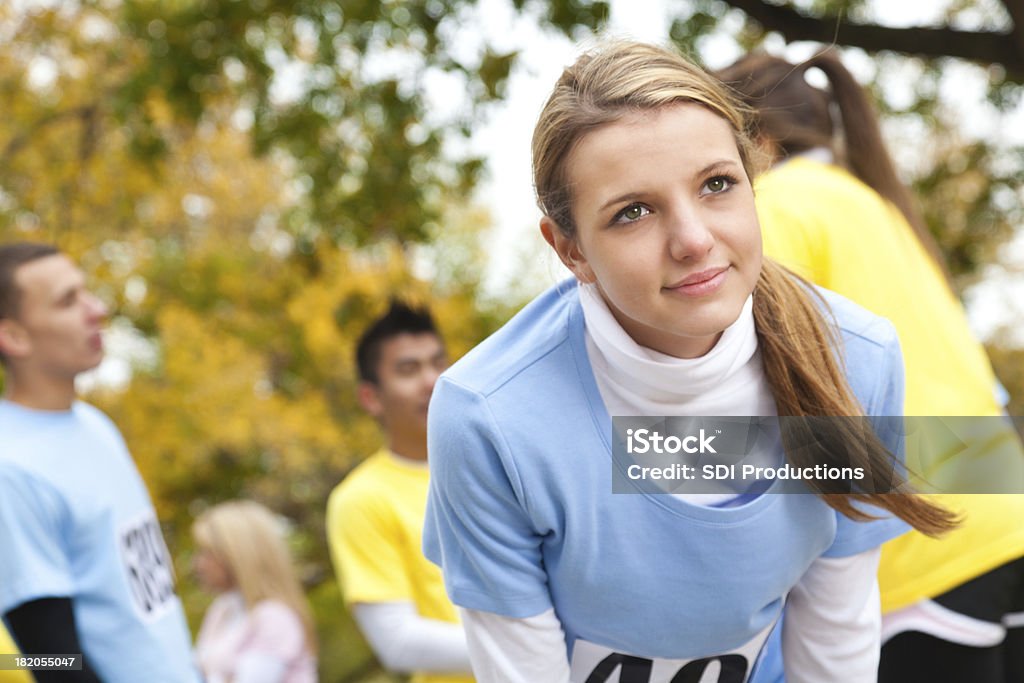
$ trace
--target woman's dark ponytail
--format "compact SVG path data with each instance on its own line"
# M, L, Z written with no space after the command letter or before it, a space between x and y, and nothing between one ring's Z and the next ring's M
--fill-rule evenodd
M822 52L800 66L803 72L811 68L819 68L829 80L833 100L838 107L844 144L843 155L850 169L858 178L896 206L908 221L919 241L948 278L943 255L916 206L912 194L900 180L884 142L875 111L864 89L832 52Z

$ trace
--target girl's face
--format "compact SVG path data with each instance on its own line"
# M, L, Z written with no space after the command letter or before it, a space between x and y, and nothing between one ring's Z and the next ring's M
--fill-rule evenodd
M198 545L193 556L192 570L202 589L210 593L221 593L234 587L234 582L230 571L225 562L221 560L219 556L209 548L203 545Z
M761 239L750 181L746 176L729 123L699 104L681 103L630 115L587 134L575 148L567 162L567 175L573 190L572 212L577 228L575 236L567 239L549 218L542 220L542 232L561 258L583 283L595 283L618 322L638 344L676 357L691 358L705 354L714 346L722 331L736 320L757 281L762 262Z

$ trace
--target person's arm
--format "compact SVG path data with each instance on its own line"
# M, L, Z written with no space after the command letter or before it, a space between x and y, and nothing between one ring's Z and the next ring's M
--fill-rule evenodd
M71 599L55 597L30 601L8 611L4 616L21 652L26 655L43 654L81 654L82 650L75 625ZM82 669L78 671L50 671L40 670L32 671L37 683L101 683L99 678L83 658Z
M820 683L830 681L842 681L846 683L872 683L876 681L880 647L880 631L881 617L876 573L881 549L876 548L848 557L820 558L814 562L790 593L787 600L783 630L783 659L787 683Z
M74 586L73 573L63 546L64 503L59 494L48 482L9 463L0 468L0 557L0 607L12 635L23 654L82 654L83 650L75 623L71 597ZM100 680L86 661L81 671L33 672L39 683L54 681L93 682Z
M462 609L461 612L474 673L479 680L497 683L568 683L570 679L570 667L568 662L564 631L553 608L533 617L514 618L483 611Z
M356 621L380 662L389 671L404 673L427 672L471 674L470 660L467 650L465 633L459 624L423 617L417 611L413 602L356 603L352 610Z
M343 593L356 621L378 659L387 670L397 672L470 672L469 661L461 626L456 623L422 617L415 606L412 571L419 571L419 567L435 573L433 566L410 561L406 554L400 519L400 512L370 489L349 487L335 492L329 500L327 518L328 538Z
M430 460L430 485L423 535L423 555L442 568L446 589L453 603L461 607L519 618L537 615L553 607L542 552L543 536L556 530L537 525L526 504L526 494L513 453L485 397L442 376L436 385L430 405L428 433Z

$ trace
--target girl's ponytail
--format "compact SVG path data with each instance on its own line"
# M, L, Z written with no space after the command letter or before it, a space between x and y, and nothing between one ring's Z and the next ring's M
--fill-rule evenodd
M925 497L911 493L894 457L864 421L863 410L852 393L834 350L843 347L832 325L825 320L821 310L828 307L817 295L813 287L774 262L766 259L754 295L754 318L763 365L780 418L807 418L802 420L782 420L782 437L787 459L796 467L809 467L825 463L841 467L861 467L868 476L863 492L851 494L829 489L818 479L808 483L829 505L850 518L863 520L869 518L854 502L868 503L888 511L927 535L936 536L955 527L957 519L950 511L935 504Z

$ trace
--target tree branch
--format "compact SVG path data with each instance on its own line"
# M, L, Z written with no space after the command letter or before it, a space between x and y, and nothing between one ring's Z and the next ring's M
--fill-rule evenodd
M767 29L781 33L787 41L807 40L858 47L870 52L889 50L928 58L945 57L956 57L983 64L1001 64L1006 70L1008 78L1024 82L1024 48L1018 44L1024 37L1019 29L1018 15L1024 14L1024 10L1012 8L1013 2L1006 3L1006 8L1015 22L1015 31L1010 33L961 31L949 28L894 28L848 21L838 17L816 17L803 14L787 6L772 4L759 0L723 0L727 4L744 12Z
M1024 6L1017 0L1002 0L1001 4L1010 16L1013 23L1013 28L1012 32L1018 51L1024 54Z
M0 163L7 164L31 139L36 133L49 126L70 118L77 118L82 120L87 126L95 120L97 106L93 104L75 107L70 109L52 113L41 118L26 130L12 138L0 154ZM84 145L80 153L86 153Z

